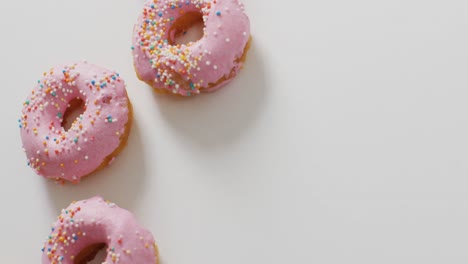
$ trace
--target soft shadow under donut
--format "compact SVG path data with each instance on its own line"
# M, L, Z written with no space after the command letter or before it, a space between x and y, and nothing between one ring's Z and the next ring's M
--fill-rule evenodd
M244 67L234 79L226 86L215 92L203 94L189 99L176 96L169 96L153 93L161 112L162 116L173 131L182 141L192 143L201 147L218 148L234 142L244 134L248 130L250 126L255 125L255 121L262 112L268 100L268 85L266 81L264 59L261 53L261 49L253 38L251 47L246 56Z
M145 145L142 140L140 125L133 119L132 130L128 139L128 144L122 152L118 155L113 163L108 167L84 179L78 184L67 183L63 185L52 180L44 180L43 183L45 185L49 199L56 211L66 207L72 201L86 199L96 195L100 195L118 204L122 207L134 211L134 208L143 193L146 179L148 176L146 160L141 154L144 153Z

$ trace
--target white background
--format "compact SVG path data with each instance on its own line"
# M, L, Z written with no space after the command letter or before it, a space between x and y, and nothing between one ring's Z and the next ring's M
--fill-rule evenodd
M2 87L0 155L2 167L0 190L0 263L40 263L41 248L50 226L61 209L72 201L100 194L135 213L140 222L153 232L159 245L163 264L205 264L354 263L359 264L392 263L468 263L468 2L452 0L372 0L288 1L244 0L252 24L253 44L244 69L235 81L218 92L186 100L157 95L134 75L130 50L132 27L143 4L142 0L24 0L0 2L0 83ZM77 59L84 59L119 71L128 84L128 92L135 109L134 124L128 145L112 166L86 179L78 186L61 186L37 176L26 164L17 125L23 101L43 72L52 66Z

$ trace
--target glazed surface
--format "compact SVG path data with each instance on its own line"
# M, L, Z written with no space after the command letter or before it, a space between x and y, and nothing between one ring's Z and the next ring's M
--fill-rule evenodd
M154 239L151 233L139 225L133 215L129 211L125 210L110 202L104 200L100 197L94 197L90 199L74 202L67 208L63 209L56 222L52 225L51 232L46 241L43 248L42 264L74 264L81 251L92 245L102 243L107 246L106 252L107 252L105 263L135 264L139 263L144 264L154 264L158 262L158 254Z
M37 84L25 101L19 123L23 146L27 156L27 163L38 174L48 178L59 178L74 182L79 182L80 178L89 174L111 159L110 155L117 149L128 134L128 130L130 126L130 105L124 83L118 73L86 62L77 62L55 67L44 73L42 79L38 80ZM78 98L83 101L85 110L75 121L67 131L62 126L62 122L70 101Z
M250 22L244 11L244 5L237 0L217 0L213 1L199 0L148 0L134 29L133 48L135 69L140 79L150 84L155 88L186 96L197 94L204 91L213 91L222 87L235 77L243 65L243 57L250 38ZM187 14L192 15L197 13L201 15L205 26L203 36L200 40L184 44L174 44L173 41L176 31L173 26L181 21Z

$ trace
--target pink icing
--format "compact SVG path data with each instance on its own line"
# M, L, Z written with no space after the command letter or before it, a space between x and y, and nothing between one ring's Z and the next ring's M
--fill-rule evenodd
M79 183L80 178L96 170L103 162L121 143L121 136L126 133L125 127L129 119L129 103L124 82L117 73L85 62L77 62L53 68L44 74L24 103L19 125L24 149L28 159L28 165L34 169L38 174L48 178L59 178ZM61 125L62 118L70 101L75 98L81 98L87 108L67 132Z
M133 48L135 68L139 76L143 81L153 84L154 88L163 88L176 94L187 96L197 94L201 91L214 91L228 83L241 69L242 61L237 61L243 54L250 37L250 24L242 3L237 0L216 0L212 1L202 0L148 0L134 28ZM204 35L200 40L181 45L170 45L168 41L171 25L186 12L201 12L205 24ZM217 84L208 89L209 84ZM226 80L218 83L224 76Z
M119 207L112 203L104 201L101 197L93 197L93 198L72 203L68 208L63 209L57 220L52 226L52 230L43 247L42 264L74 264L73 259L86 247L94 244L105 243L107 246L107 254L105 263L136 264L153 264L157 263L157 250L154 239L151 233L139 225L134 217L130 212Z

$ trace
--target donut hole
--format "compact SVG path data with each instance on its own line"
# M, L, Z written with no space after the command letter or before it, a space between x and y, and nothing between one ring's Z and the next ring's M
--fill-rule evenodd
M202 14L198 12L187 12L176 20L172 25L169 31L168 41L170 45L178 45L188 44L200 40L203 36L205 27Z
M68 131L76 120L80 117L79 116L83 114L85 110L85 106L84 101L80 98L75 98L70 101L64 114L63 113L63 117L61 125L65 130L66 131Z
M106 256L106 244L104 243L96 243L98 244L93 244L86 247L74 258L74 264L100 264L105 262Z

